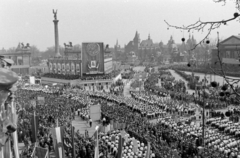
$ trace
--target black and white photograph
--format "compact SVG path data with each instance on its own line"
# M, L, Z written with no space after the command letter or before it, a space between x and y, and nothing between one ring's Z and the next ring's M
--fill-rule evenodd
M240 158L240 0L0 0L0 158Z

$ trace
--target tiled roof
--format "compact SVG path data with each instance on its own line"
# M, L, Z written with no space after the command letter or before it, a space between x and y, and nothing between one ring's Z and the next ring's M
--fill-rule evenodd
M153 42L152 39L146 39L148 40L143 40L140 45L140 47L152 47L153 46Z
M240 39L240 35L233 35L236 37Z

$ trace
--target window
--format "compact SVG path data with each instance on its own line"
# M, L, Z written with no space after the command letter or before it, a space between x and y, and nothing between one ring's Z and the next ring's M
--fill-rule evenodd
M230 53L230 58L234 58L234 52L232 50Z
M230 51L226 51L225 57L228 58L230 58Z
M240 56L240 52L238 51L234 51L234 58L239 58Z

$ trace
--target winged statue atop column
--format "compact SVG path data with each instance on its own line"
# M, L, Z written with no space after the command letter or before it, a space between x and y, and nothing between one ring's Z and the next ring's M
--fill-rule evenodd
M57 20L57 9L55 12L53 8L54 19Z

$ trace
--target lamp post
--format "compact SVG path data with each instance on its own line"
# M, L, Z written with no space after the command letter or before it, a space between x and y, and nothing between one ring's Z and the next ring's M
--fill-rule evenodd
M207 74L206 70L204 74L204 78L203 93L204 91L203 96L203 108L202 123L203 123L202 128L202 140L203 150L205 146L205 106L206 102L205 104L206 91L205 93L206 85L206 78ZM205 54L205 63L207 62L206 59L207 60L206 56L208 51L206 49ZM208 50L208 45L207 48ZM209 44L208 42L207 44ZM207 65L209 65L208 63Z

